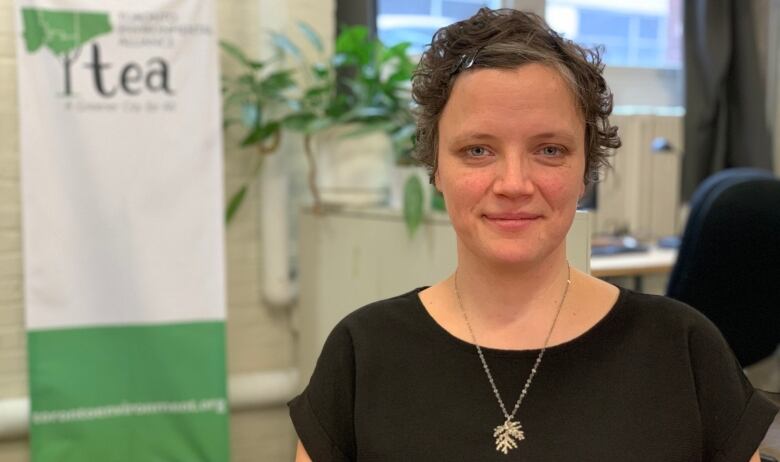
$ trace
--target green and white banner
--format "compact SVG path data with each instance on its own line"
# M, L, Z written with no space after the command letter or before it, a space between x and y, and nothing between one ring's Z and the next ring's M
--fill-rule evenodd
M31 406L31 449L33 462L88 462L227 461L229 444L226 388L221 109L214 5L211 0L135 0L131 2L98 0L16 0L17 41L25 296Z

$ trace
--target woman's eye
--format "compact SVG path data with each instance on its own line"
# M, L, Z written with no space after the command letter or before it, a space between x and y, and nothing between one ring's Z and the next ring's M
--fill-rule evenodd
M562 155L564 151L563 150L562 148L555 146L547 146L543 148L542 148L540 152L546 157L556 157Z
M471 147L466 150L467 154L471 157L483 157L488 154L488 150L485 148L481 146L474 146L476 147Z

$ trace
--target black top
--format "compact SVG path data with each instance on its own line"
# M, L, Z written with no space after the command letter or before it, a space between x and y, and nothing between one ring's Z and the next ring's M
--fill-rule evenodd
M526 438L506 455L496 452L492 429L505 421L473 345L456 338L435 322L421 303L417 290L363 307L343 319L328 337L306 391L289 403L292 420L299 437L314 462L345 461L610 461L687 462L704 461L747 462L764 436L777 409L752 389L718 330L705 318L688 306L672 300L622 289L613 309L591 329L575 339L548 349L518 414ZM512 409L539 350L512 351L482 348L506 407Z

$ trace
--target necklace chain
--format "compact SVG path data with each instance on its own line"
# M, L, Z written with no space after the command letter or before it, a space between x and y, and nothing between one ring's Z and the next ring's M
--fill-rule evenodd
M538 355L511 413L508 412L498 390L481 348L477 340L465 309L464 308L458 288L458 274L456 269L454 280L454 288L459 307L463 315L470 334L479 356L482 365L498 403L507 422L512 421L526 395L537 372L547 347L569 289L571 282L571 269L567 262L567 267L568 271L566 285L561 300L558 305L554 319L545 339L543 346Z

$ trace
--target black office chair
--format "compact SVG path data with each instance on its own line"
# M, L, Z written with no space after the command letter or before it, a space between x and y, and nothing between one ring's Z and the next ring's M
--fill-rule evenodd
M689 304L702 312L719 328L744 367L770 356L780 344L780 180L767 171L740 168L726 170L713 175L701 184L692 197L688 221L682 238L677 261L672 271L667 289L667 295Z

